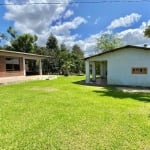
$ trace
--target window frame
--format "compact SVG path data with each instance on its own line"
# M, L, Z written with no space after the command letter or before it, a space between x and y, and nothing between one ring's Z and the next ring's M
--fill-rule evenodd
M20 65L20 58L18 57L7 57L5 58L6 72L16 71L20 71L21 70ZM8 61L12 61L12 63L8 63ZM15 63L15 61L16 61L16 62Z
M133 74L148 74L148 68L146 67L132 67L131 72Z

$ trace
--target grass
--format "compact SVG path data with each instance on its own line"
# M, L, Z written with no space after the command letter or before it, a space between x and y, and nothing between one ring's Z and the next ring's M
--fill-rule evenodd
M70 77L60 77L55 80L35 81L17 84L14 85L0 86L0 149L13 150L44 150L48 149L53 150L150 150L150 94L136 93L129 94L118 91L114 88L106 88L90 86L79 84L79 81L84 79L84 77L77 77L74 76Z

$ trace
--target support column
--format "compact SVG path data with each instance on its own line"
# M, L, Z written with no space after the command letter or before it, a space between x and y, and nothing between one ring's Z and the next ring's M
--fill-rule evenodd
M26 76L26 69L25 58L23 56L23 75Z
M42 63L40 58L39 63L39 72L41 76L42 74Z
M101 77L104 78L105 76L105 71L104 62L101 62L101 66L100 64L101 68Z
M92 80L95 81L96 79L96 75L95 62L92 62Z
M90 83L90 65L89 61L85 61L85 66L86 78L86 83Z

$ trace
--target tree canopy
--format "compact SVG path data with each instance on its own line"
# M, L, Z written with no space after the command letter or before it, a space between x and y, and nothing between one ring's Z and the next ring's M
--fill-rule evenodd
M30 34L28 33L18 34L16 30L12 27L9 27L7 30L7 34L0 33L0 43L2 40L6 40L9 45L7 44L2 46L1 48L8 50L21 51L19 52L34 53L39 54L48 55L50 59L44 60L43 63L44 72L49 73L55 73L59 74L68 75L74 73L79 74L83 72L84 72L84 62L83 60L84 54L80 47L76 44L71 48L64 44L64 43L59 45L56 36L51 33L47 40L46 44L43 46L42 47L37 44L38 37L35 35Z
M150 26L149 26L145 29L144 34L145 36L149 38L150 38Z
M56 37L51 33L47 40L46 44L46 48L50 50L51 51L57 51L58 49L58 41Z
M104 51L108 51L115 48L121 47L123 44L121 40L116 36L118 35L108 34L107 33L103 34L99 39L98 37L97 44L97 49L100 50Z
M29 34L23 34L19 36L16 38L17 39L11 41L11 43L13 50L15 50L23 52L28 52L26 53L30 52L33 52L34 50L35 43L37 40L37 36Z

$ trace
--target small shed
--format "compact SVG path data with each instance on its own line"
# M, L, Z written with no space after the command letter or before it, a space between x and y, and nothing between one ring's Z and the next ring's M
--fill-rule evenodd
M101 78L106 80L108 85L135 86L139 86L150 87L150 48L146 47L142 47L130 45L129 45L122 47L118 48L108 51L104 52L91 56L85 58L86 78L86 83L90 83L92 80L92 82L96 80L96 69L95 64L99 64L99 68L100 76ZM90 78L90 74L92 74L92 78Z
M28 62L29 60L36 61L36 64L38 64L38 66L36 69L35 65L33 69L35 69L37 74L42 75L42 60L50 58L48 56L40 55L35 54L27 53L12 51L4 50L0 50L0 77L4 77L17 76L26 76L29 71L30 71L29 69Z

